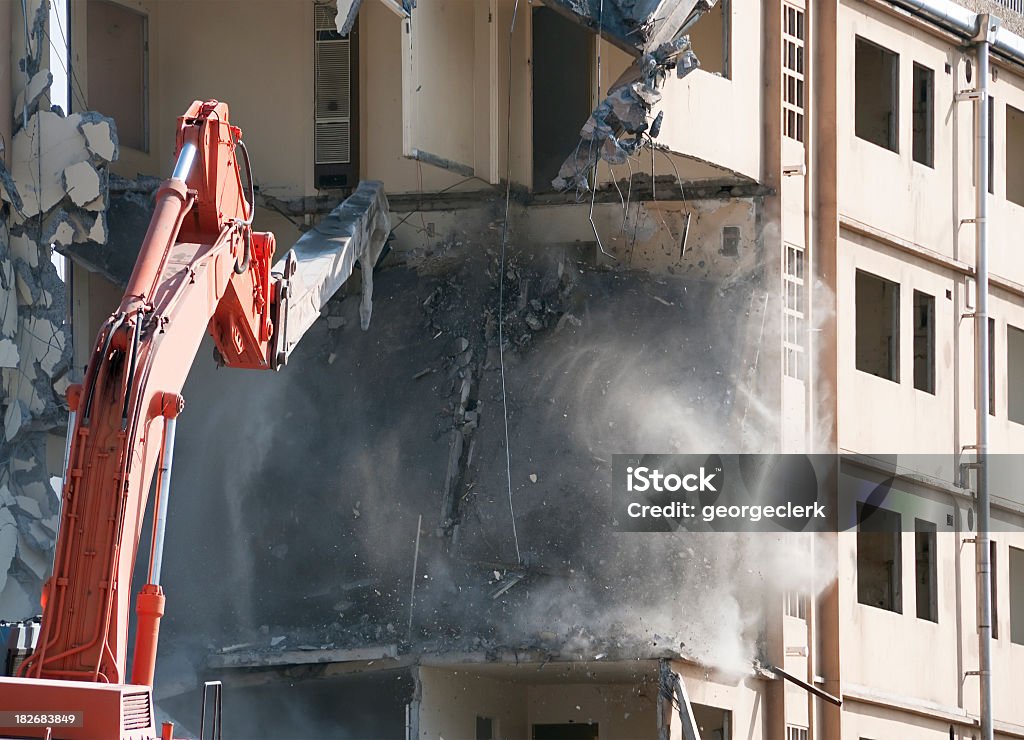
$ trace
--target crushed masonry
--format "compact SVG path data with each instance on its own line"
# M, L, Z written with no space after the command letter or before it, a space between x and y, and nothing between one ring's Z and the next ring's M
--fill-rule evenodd
M58 108L46 108L52 76L34 55L22 60L21 90L17 93L7 167L0 162L0 195L6 218L0 219L0 405L3 432L0 436L0 612L7 618L27 618L36 612L41 585L49 568L56 526L60 484L51 486L46 461L46 436L63 432L67 414L62 394L72 379L70 334L65 322L67 289L51 259L51 243L59 248L106 239L107 167L119 155L114 121L91 111L66 115ZM41 49L47 2L28 2L33 19L31 48Z

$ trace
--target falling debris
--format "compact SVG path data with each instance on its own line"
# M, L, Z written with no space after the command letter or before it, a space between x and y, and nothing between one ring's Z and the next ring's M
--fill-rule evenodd
M496 600L509 591L515 586L526 578L526 574L522 572L507 574L502 583L498 588L491 593L492 600Z
M574 152L565 160L552 184L557 190L575 189L581 191L589 191L591 173L601 159L612 165L622 165L643 146L646 137L653 140L661 130L661 112L651 126L649 121L653 108L661 100L661 91L670 70L676 69L677 78L682 78L699 67L699 61L692 50L687 35L665 43L639 58L612 86L607 96L593 112L580 131L580 140Z
M560 9L565 15L604 37L624 50L636 56L649 52L666 42L675 39L693 25L699 18L716 4L717 0L648 0L642 3L635 0L545 0L546 4Z

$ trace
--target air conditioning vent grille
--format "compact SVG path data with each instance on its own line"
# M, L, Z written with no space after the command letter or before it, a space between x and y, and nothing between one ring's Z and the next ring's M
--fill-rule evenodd
M315 86L316 108L315 113L317 121L349 119L350 113L351 76L350 44L349 40L336 40L316 42L316 75Z
M318 3L314 5L314 19L316 31L336 31L335 18L337 14L337 10L335 4L322 4Z
M348 121L343 122L333 122L317 123L315 130L315 164L348 164L351 160L351 146L350 125Z
M148 692L139 693L125 694L122 699L123 723L124 731L137 730L153 727L151 702L151 698Z

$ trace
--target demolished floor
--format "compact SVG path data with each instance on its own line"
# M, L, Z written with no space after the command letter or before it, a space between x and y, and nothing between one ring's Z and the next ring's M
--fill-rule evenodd
M611 452L718 450L737 445L759 425L757 400L741 392L758 357L759 275L739 276L728 284L704 278L696 256L674 274L655 275L594 264L592 245L511 250L504 275L504 358L498 349L498 247L450 243L430 253L393 253L376 274L373 324L360 332L358 294L336 297L297 349L286 369L275 376L216 369L209 352L202 352L185 389L187 405L180 422L165 570L168 605L157 684L169 694L194 689L198 679L236 670L297 667L355 661L416 662L432 655L469 654L476 660L597 661L686 657L749 667L758 635L742 612L756 607L765 584L756 568L736 573L742 562L757 562L749 540L675 533L649 537L616 533L610 498ZM504 381L510 465L506 470Z

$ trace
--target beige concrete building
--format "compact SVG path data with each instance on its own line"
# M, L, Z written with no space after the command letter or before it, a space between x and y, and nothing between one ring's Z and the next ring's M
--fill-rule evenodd
M193 99L226 100L254 158L258 229L273 230L285 250L365 179L383 181L395 224L368 334L359 334L341 296L280 378L226 377L201 357L189 378L175 481L180 508L169 535L170 602L156 698L187 726L200 676L224 678L231 727L306 737L511 738L688 738L693 724L704 740L980 738L974 492L955 472L975 445L976 156L978 65L974 46L912 0L718 0L688 32L701 68L681 78L669 71L654 107L663 123L618 165L599 159L591 188L558 193L549 185L579 145L581 127L633 61L628 45L592 13L590 30L558 0L364 0L350 34L338 34L336 3L307 0L68 0L49 15L10 0L0 7L0 41L10 43L0 78L6 163L23 205L5 189L4 288L20 322L1 332L20 352L4 359L5 456L0 518L0 617L28 618L45 572L56 502L46 480L61 473L60 394L87 362L93 336L117 302L148 219L148 197L173 165L175 121ZM609 480L612 453L851 453L847 474L893 490L873 528L804 537L776 558L766 538L619 540L581 504ZM988 82L991 453L1024 451L1024 264L1015 245L1024 228L1024 61L996 48ZM1024 734L1024 501L1011 480L992 480L993 714L998 738ZM64 76L71 113L95 111L116 121L118 153L112 162L86 140L36 183L22 173L44 155L17 146L18 131L41 133L55 93L18 66L25 57ZM962 14L992 13L1023 49L1024 17L1018 3L978 0L956 6ZM97 197L81 203L64 171L79 159L99 172ZM68 259L66 290L54 288L46 260L51 240ZM44 291L61 292L68 318L39 313ZM228 459L254 471L240 481L220 472ZM36 344L40 320L59 338ZM23 214L27 193L38 193L36 212ZM930 519L900 501L926 501Z

